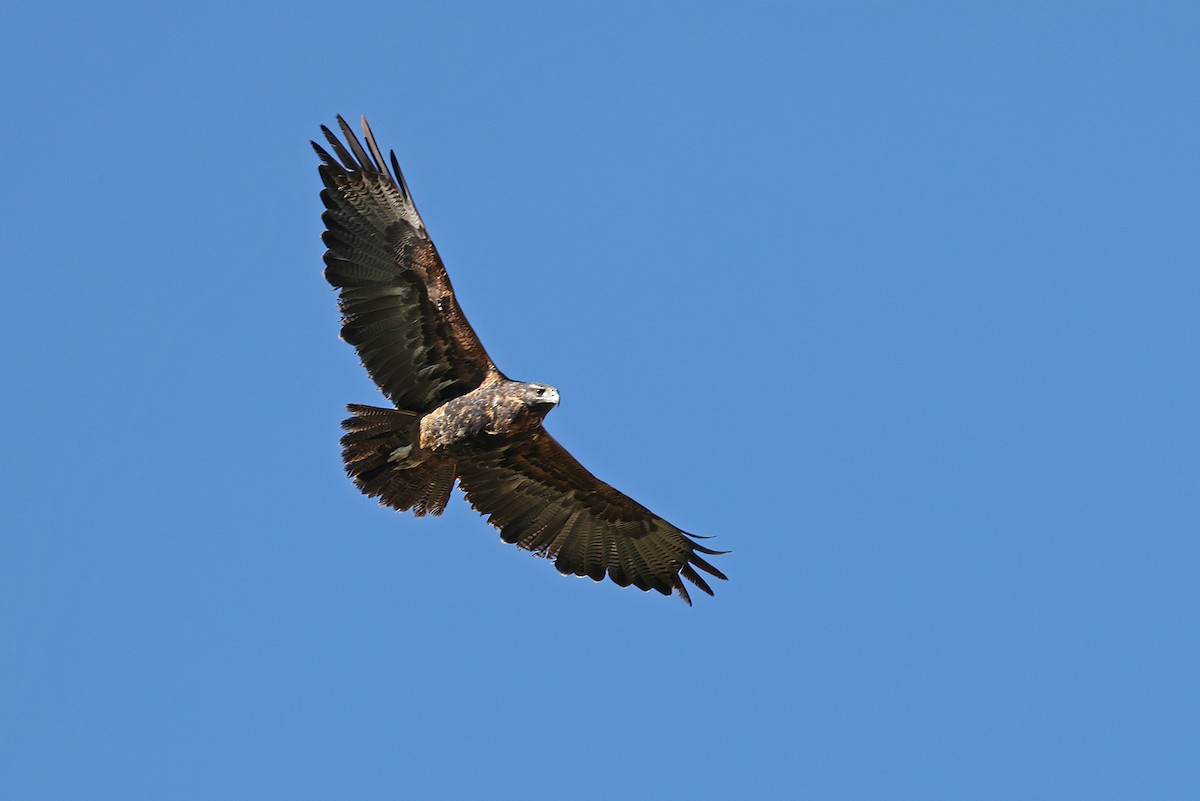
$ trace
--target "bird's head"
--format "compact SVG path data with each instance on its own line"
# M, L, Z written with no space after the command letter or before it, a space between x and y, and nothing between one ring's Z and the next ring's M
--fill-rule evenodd
M524 400L526 404L538 410L544 414L559 403L560 399L558 390L554 387L546 384L536 383L526 383L524 387Z

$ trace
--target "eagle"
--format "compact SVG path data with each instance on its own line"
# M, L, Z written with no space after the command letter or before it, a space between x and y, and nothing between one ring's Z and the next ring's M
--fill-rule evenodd
M549 384L511 380L496 367L460 307L445 268L414 203L393 150L385 161L365 117L361 121L366 148L341 116L336 117L345 142L324 125L320 126L330 150L312 141L321 164L326 280L338 290L342 339L355 348L364 368L394 408L350 404L341 443L345 472L365 495L401 512L438 515L445 510L456 480L469 504L499 530L502 540L552 560L559 572L678 596L692 605L684 580L711 596L713 591L701 572L722 580L727 577L702 557L726 552L713 550L590 473L543 427L546 414L559 403L559 391Z

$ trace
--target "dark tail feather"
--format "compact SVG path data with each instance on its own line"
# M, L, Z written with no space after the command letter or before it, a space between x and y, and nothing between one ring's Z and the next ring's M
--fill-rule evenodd
M455 462L435 457L422 459L418 446L420 413L352 404L347 407L352 416L342 422L341 427L347 432L341 440L343 458L347 474L367 497L379 497L380 503L402 511L412 510L415 515L441 514L446 506L456 477Z

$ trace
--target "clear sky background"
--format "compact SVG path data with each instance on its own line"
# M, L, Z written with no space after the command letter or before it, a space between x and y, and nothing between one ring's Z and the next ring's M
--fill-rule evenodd
M1193 3L818 4L46 3L9 10L3 52L3 425L0 563L0 795L6 799L1019 799L1195 799L1200 782L1200 323L1200 14ZM714 536L730 581L695 604L558 575L550 564L506 545L458 496L442 519L417 519L374 506L342 476L337 440L345 402L381 402L338 330L334 296L321 277L319 180L308 142L336 114L369 116L384 148L395 148L467 314L503 371L562 389L547 427L593 471L685 529Z

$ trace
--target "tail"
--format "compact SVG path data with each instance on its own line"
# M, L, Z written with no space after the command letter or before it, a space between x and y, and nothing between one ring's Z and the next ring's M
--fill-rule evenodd
M419 450L420 413L352 404L346 408L353 414L340 425L347 433L341 438L342 454L347 474L367 497L379 497L380 503L402 511L412 510L416 516L428 514L440 515L446 507L456 476L456 463L438 457L424 458Z

